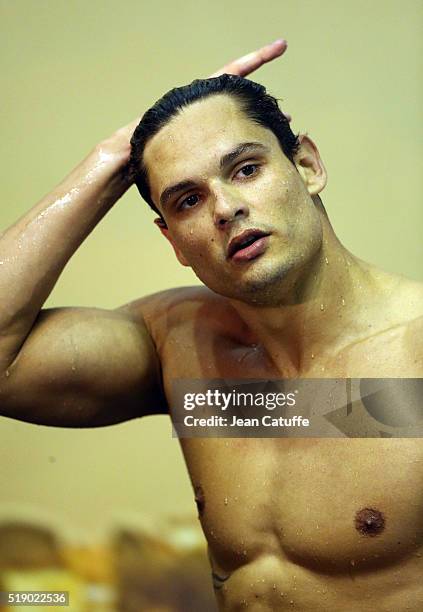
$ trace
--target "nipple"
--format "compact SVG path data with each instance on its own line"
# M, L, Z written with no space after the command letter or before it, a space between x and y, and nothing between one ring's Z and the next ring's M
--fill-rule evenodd
M381 533L385 527L385 519L382 513L376 509L372 508L363 508L356 513L355 520L355 527L362 535L373 537Z

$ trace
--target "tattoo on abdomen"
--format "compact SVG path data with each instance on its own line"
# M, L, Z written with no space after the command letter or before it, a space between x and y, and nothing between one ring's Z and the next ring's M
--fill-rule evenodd
M200 517L203 513L205 508L205 499L204 492L201 486L195 486L194 491L195 497L195 501L198 511Z
M230 575L223 577L220 576L214 572L212 572L213 587L217 590L221 589L224 584L228 579Z

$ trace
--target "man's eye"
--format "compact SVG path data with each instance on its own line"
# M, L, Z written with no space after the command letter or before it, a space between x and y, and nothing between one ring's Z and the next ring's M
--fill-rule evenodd
M197 194L193 194L182 200L182 201L178 207L178 210L181 210L195 206L198 202L199 198Z
M247 164L240 169L237 174L242 173L243 176L247 177L257 173L258 171L258 165L256 164Z

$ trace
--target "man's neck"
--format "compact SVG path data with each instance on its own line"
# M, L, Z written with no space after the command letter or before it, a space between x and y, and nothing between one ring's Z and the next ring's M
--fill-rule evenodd
M371 267L348 252L339 242L333 234L324 241L322 248L305 275L295 283L295 290L280 297L279 304L274 306L258 306L235 300L230 301L250 330L251 342L262 346L279 371L286 371L287 364L290 370L299 374L306 372L312 368L314 363L323 363L326 356L334 354L365 335L371 335L372 314L377 286Z

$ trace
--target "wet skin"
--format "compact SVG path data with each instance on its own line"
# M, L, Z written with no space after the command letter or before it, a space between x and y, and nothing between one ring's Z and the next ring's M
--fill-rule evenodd
M273 134L248 120L234 102L218 96L187 108L150 140L145 153L153 196L166 221L158 224L183 265L189 265L208 287L174 289L139 300L112 311L98 308L41 308L69 258L130 184L125 168L129 155L130 124L99 144L64 181L2 235L0 277L4 300L0 313L0 414L31 423L65 427L98 427L158 412L173 412L172 381L179 378L422 377L422 286L383 272L351 255L338 241L319 199L327 176L314 143L305 137L293 163L285 156ZM297 611L421 610L423 453L421 439L266 439L186 439L181 442L207 543L220 610ZM266 234L259 242L231 257L232 241L251 228ZM185 181L184 190L168 189Z
M258 611L297 609L302 611L419 610L423 592L420 578L423 566L423 447L420 439L183 439L181 444L192 482L199 517L207 539L216 595L221 610L229 611L249 608ZM188 288L158 294L131 306L134 318L143 314L159 352L168 402L172 407L171 380L183 377L279 377L283 376L271 365L264 346L250 347L248 338L243 339L244 323L225 300L202 288ZM384 375L391 377L417 375L412 337L421 332L422 323L416 320L381 330L373 312L376 334L344 349L334 358L316 359L312 368L298 376L320 377L322 364L328 377L360 377L381 375L380 361L384 361ZM410 287L404 287L404 295L410 295Z
M168 226L162 229L183 265L189 265L208 288L175 289L133 303L125 308L135 320L145 321L158 353L168 405L172 406L171 380L182 378L422 377L422 287L416 283L384 273L351 255L338 241L317 198L327 179L315 145L306 139L294 166L282 153L272 133L249 122L232 101L217 97L188 108L153 138L144 153L154 198ZM420 439L183 439L181 444L193 486L200 520L207 539L217 599L221 610L300 611L420 610L423 599L421 576L423 565L423 446ZM226 255L231 239L247 228L260 228L270 235L258 256L236 263ZM220 168L222 158L244 142L263 145L235 158L229 167ZM160 208L160 197L168 187L189 180L189 186L176 193Z

